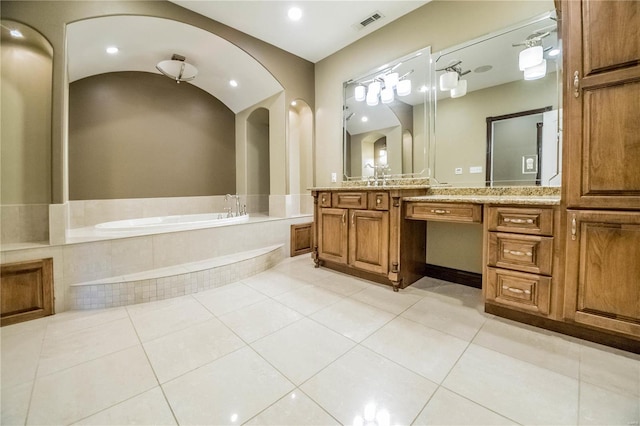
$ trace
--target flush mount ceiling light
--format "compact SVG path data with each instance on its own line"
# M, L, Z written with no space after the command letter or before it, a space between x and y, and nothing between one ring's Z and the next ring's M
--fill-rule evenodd
M113 55L119 52L119 49L117 47L113 46L110 46L105 49L107 53Z
M167 60L159 62L156 67L162 74L176 81L176 83L184 82L193 80L197 75L197 68L189 63L185 62L185 57L177 54L173 54L171 60Z
M24 35L17 29L11 29L10 31L10 35L15 38L24 38Z
M354 99L358 102L366 101L367 105L372 106L376 106L380 101L385 104L392 103L395 99L395 95L400 96L408 96L411 92L411 81L405 77L411 74L414 70L409 71L401 76L394 70L401 64L397 64L396 66L371 79L365 81L361 81L354 89Z
M300 8L296 7L291 7L288 11L288 15L289 19L293 21L297 21L301 19L302 15L302 11Z

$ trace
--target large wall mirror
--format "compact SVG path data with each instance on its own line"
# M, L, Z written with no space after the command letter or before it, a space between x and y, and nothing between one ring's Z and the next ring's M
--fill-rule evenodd
M445 50L434 55L433 87L436 94L435 120L434 167L433 177L437 183L459 186L498 186L519 185L560 186L561 142L561 48L555 10L481 38Z
M343 123L344 173L345 179L367 179L383 172L386 176L403 177L429 176L429 169L427 163L431 130L432 112L429 86L433 78L430 62L430 48L425 48L404 57L379 67L344 83Z

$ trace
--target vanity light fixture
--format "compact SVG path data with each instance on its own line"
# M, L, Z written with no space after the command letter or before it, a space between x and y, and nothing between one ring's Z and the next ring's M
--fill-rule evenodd
M550 35L549 31L543 32L536 32L527 37L523 42L511 44L515 47L520 46L525 46L526 48L519 53L519 69L524 72L524 80L533 80L541 78L546 75L546 61L544 58L544 50L542 43L542 39Z
M548 52L548 56L550 57L554 57L559 55L560 53L560 49L558 48L554 48Z
M158 63L156 67L162 74L176 81L176 83L193 80L197 75L197 68L189 63L185 62L185 57L177 54L173 54L171 60L165 60Z
M412 70L400 76L395 70L400 64L398 64L386 72L366 81L359 83L354 90L354 99L359 102L366 100L368 106L376 106L381 101L385 104L393 102L396 96L408 96L411 92L411 81L405 78L415 70ZM368 86L364 85L368 82Z
M462 61L458 60L459 61L453 61L445 67L435 71L445 71L440 77L440 90L445 91L449 90L452 98L455 98L463 96L467 93L467 80L460 80L461 77L471 72L471 69L463 72L461 66Z
M459 80L457 85L455 88L451 89L450 94L451 98L458 98L463 96L466 95L467 91L467 80Z
M524 80L536 80L542 78L546 75L547 61L543 59L541 63L535 66L526 68L524 71Z

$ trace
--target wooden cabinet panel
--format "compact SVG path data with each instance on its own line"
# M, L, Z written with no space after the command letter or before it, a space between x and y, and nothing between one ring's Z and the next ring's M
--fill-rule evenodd
M480 223L482 220L482 204L450 203L416 202L408 202L406 210L406 219L412 219L434 221L459 222L471 222Z
M640 1L601 1L593 0L582 2L582 19L585 30L583 34L585 75L618 68L637 65L640 60Z
M575 211L571 209L568 213L568 229L572 230L567 242L567 261L565 283L565 317L577 322L627 334L640 339L640 214L628 212Z
M319 231L318 240L318 256L320 259L346 263L348 259L347 245L348 243L347 210L343 209L327 208L321 208L319 212L318 221L318 227Z
M332 206L336 208L363 209L367 209L367 200L368 200L366 192L334 192L332 195Z
M552 271L553 238L536 236L490 232L489 237L488 265L497 267L517 270L546 275L551 275Z
M349 235L349 263L353 266L367 271L386 274L388 270L389 226L389 216L388 212L355 210L350 212L351 217Z
M551 277L542 276L493 268L488 268L487 273L487 287L486 296L487 300L493 301L522 310L544 315L549 314L551 283Z
M498 207L489 207L487 220L488 224L488 229L492 231L513 232L538 235L553 235L553 209L549 208L520 208Z
M331 203L332 201L332 197L330 192L320 192L318 196L318 202L320 207L327 208L332 207Z
M368 196L368 210L389 210L389 194L386 192L370 192Z
M310 253L312 250L312 222L308 223L291 225L290 230L290 256L292 257L303 254Z
M13 263L1 265L0 271L0 291L2 295L0 301L1 325L4 326L54 314L53 274L53 258Z

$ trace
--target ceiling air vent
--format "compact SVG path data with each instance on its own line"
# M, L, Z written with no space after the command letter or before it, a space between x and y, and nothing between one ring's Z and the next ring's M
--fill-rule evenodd
M353 25L354 28L358 30L362 29L380 19L384 17L384 16L380 11L376 11L371 14L365 18L363 19L358 23Z

